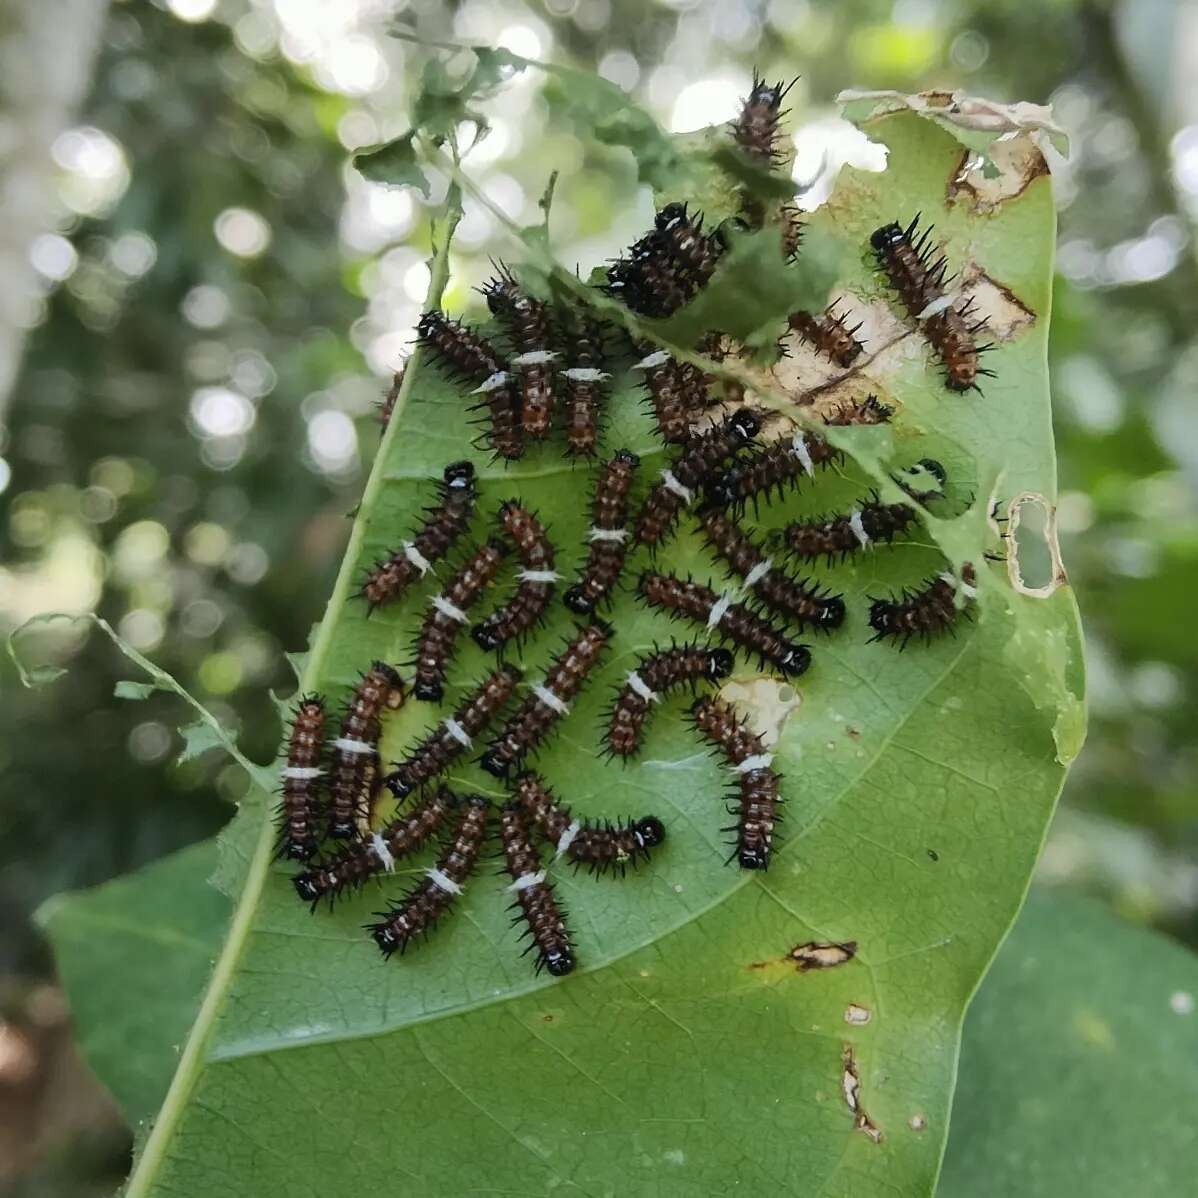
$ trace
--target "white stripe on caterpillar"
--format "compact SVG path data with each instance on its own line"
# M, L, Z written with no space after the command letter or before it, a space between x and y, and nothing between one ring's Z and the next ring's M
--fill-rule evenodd
M792 444L792 452L799 460L804 470L809 476L813 476L815 471L814 464L806 442L805 434L801 430L795 434Z
M723 595L713 604L707 619L707 627L712 630L720 624L733 604L732 598L727 595Z
M376 745L365 741L351 738L340 737L331 742L334 748L346 753L361 755L374 755L378 752Z
M465 612L441 595L436 595L431 600L432 606L443 615L460 623L466 623L470 620Z
M465 748L470 748L473 743L469 735L457 720L451 717L444 720L444 727L451 737Z
M662 469L661 474L662 484L666 489L682 499L684 503L689 504L693 498L692 490L681 484L669 469Z
M439 869L434 867L426 870L425 875L434 886L451 895L458 895L462 893L462 886Z
M537 570L523 569L516 575L520 581L540 583L551 583L559 580L562 576L554 570Z
M395 861L385 840L378 832L371 834L370 848L382 865L385 871L389 873L394 871Z
M560 715L566 715L569 711L569 705L541 684L536 684L531 689L535 697L544 705Z
M297 767L289 766L282 769L281 777L285 779L298 780L310 780L318 778L324 775L325 771L319 767Z
M763 559L753 566L744 579L744 587L749 590L766 577L772 567L772 559L767 557Z
M626 677L626 681L630 688L643 700L647 702L659 702L661 697L646 684L636 671L630 671Z
M929 320L953 306L954 301L951 295L944 294L931 301L916 315L915 319L922 322Z
M540 365L551 362L559 356L555 351L536 350L523 353L510 359L510 364L517 366Z
M560 858L566 853L582 829L581 821L573 820L563 832L557 843L556 850L556 857Z
M582 382L600 382L609 380L612 376L608 373L593 367L573 367L560 372L563 377L571 381Z
M419 571L422 576L427 573L431 568L431 564L420 552L412 542L404 542L403 547L405 556Z
M652 353L631 367L631 369L638 370L646 370L655 368L666 364L670 359L670 354L664 350L659 350Z
M519 892L541 884L546 881L546 871L542 870L535 873L525 874L516 879L507 889L513 892Z
M514 377L507 371L498 371L489 376L482 384L473 390L470 394L485 394L508 385Z
M613 529L601 528L592 526L589 530L587 538L589 542L605 542L622 543L630 536L629 531L622 529Z
M774 754L769 753L748 756L733 767L733 771L739 773L746 773L767 768L772 764Z
M862 511L854 508L850 514L849 523L850 529L862 548L868 548L871 543L871 539L863 524Z

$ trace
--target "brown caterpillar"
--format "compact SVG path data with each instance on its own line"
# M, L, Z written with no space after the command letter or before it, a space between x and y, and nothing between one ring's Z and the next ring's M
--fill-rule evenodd
M768 664L786 676L795 677L802 674L810 665L811 655L808 646L791 642L785 632L771 625L752 609L693 581L655 573L646 573L641 576L638 589L641 596L649 605L668 612L675 619L682 618L704 625L712 632L757 656L763 667Z
M897 222L882 226L870 236L880 265L910 315L920 326L924 335L945 365L945 384L954 391L980 390L978 376L994 377L994 372L980 367L980 355L994 348L993 344L977 345L975 335L987 326L986 317L969 323L976 312L971 299L961 309L945 292L947 259L931 242L932 226L917 235L920 220L918 214L904 230Z
M690 217L683 203L671 203L658 212L653 230L634 244L627 256L615 261L608 271L608 292L618 297L631 309L643 315L665 317L687 304L709 280L723 252L723 242L719 234L706 235L702 231L702 219Z
M552 364L557 355L550 348L552 339L548 309L544 303L520 291L515 278L501 265L498 274L481 289L492 314L502 323L518 353L509 363L516 368L521 395L520 418L524 435L538 439L546 438L551 430L556 397Z
M443 789L404 816L395 819L379 832L346 847L335 855L294 876L292 880L298 897L314 906L326 896L332 904L343 891L357 889L369 878L381 872L391 872L396 861L416 853L440 827L447 814L452 796Z
M535 968L538 974L544 969L554 976L564 976L574 969L575 961L564 916L541 864L540 855L533 843L527 823L518 802L513 800L502 807L500 818L500 833L507 870L513 880L510 890L527 926L526 937L531 941L524 954L536 950Z
M359 594L367 600L370 611L398 599L417 578L425 575L433 563L444 558L468 525L473 515L477 496L474 467L466 460L445 466L438 504L427 510L427 519L413 537L388 557L377 562L366 575Z
M384 432L389 425L400 391L402 387L406 369L406 363L399 370L394 373L392 383L382 401L377 405L379 421Z
M462 381L477 384L473 393L482 396L478 406L487 410L490 416L489 441L497 457L512 461L524 455L524 447L519 421L516 395L496 349L482 335L434 310L422 314L417 326L418 341L452 374Z
M639 750L645 722L653 704L658 703L667 692L684 687L695 688L699 683L720 681L731 673L734 663L732 654L727 649L713 648L691 643L656 651L638 660L617 692L609 713L605 741L609 754L627 759Z
M920 513L907 503L882 503L875 492L872 498L845 514L794 522L786 526L783 537L790 553L806 561L825 557L830 563L881 543L890 543L917 524ZM923 459L917 464L937 485L937 489L916 490L895 476L895 481L917 501L926 503L940 496L947 477L943 467L933 459Z
M831 426L876 425L889 422L895 413L893 408L879 401L876 395L869 395L865 399L843 403L836 410L824 416L824 424Z
M618 580L626 556L629 533L625 528L628 511L628 497L639 461L638 457L626 449L620 451L604 465L596 483L592 505L592 522L588 534L588 557L579 581L566 590L562 600L569 609L580 614L590 614L601 603L608 600Z
M785 114L781 108L782 101L793 85L780 82L771 86L755 73L751 91L742 104L740 112L733 126L733 135L736 143L746 155L765 168L771 168L783 159L778 147L779 124Z
M872 599L869 622L875 633L871 640L893 639L903 649L914 636L926 642L953 629L959 617L972 618L967 606L976 599L976 573L971 563L964 563L959 578L950 572L931 577L917 590L904 590L900 596L888 599Z
M475 551L458 570L442 592L433 598L421 628L416 646L414 695L417 699L436 701L442 699L445 679L459 628L469 620L466 612L493 580L507 549L502 542L492 540Z
M384 709L395 710L402 706L405 696L403 683L396 670L377 660L362 676L350 697L340 725L340 735L331 744L331 770L329 788L329 819L327 834L330 839L358 838L361 824L368 816L378 772L378 743L381 732L380 718Z
M817 468L825 467L839 458L840 454L829 442L817 435L800 430L791 438L775 442L754 455L741 459L708 484L706 494L709 501L723 507L743 507L750 499L756 504L761 496L776 492L781 497L788 487L795 487L802 478L813 476Z
M692 709L692 720L699 733L722 752L737 775L738 803L728 813L737 815L737 823L721 830L735 832L734 848L729 860L735 857L742 869L766 870L770 863L776 826L781 820L780 778L771 767L773 756L728 705L714 698L706 697L698 700Z
M834 303L820 318L804 310L794 311L789 317L789 326L808 344L843 369L848 369L864 350L863 344L855 336L862 326L861 322L850 328L844 316L837 311Z
M751 443L760 428L760 420L753 411L741 407L708 432L691 439L671 467L662 471L662 481L653 487L641 507L634 529L634 541L651 547L659 544L671 531L681 510L693 501L698 491L721 463L737 454L741 448Z
M684 443L689 439L693 413L706 405L706 385L701 375L675 359L662 349L648 354L632 368L645 371L645 381L660 437L668 444Z
M446 771L472 744L472 740L488 726L510 698L522 675L520 670L507 664L484 679L453 715L442 722L409 753L383 781L397 798L401 800Z
M532 773L525 773L515 781L517 800L527 818L547 841L555 846L557 859L565 855L575 866L586 865L592 874L602 874L610 870L624 873L627 867L635 868L642 858L647 860L652 849L663 843L666 833L662 821L652 816L634 820L599 825L575 819L567 807L559 803L542 778Z
M611 376L604 372L604 344L603 327L584 304L574 308L568 355L571 365L559 372L566 386L565 417L568 457L592 458L596 452L600 408L605 396L605 385Z
M389 958L396 951L403 953L410 942L419 935L427 936L441 917L447 913L475 868L487 833L490 805L488 800L480 796L470 796L460 803L461 813L445 848L434 867L426 871L425 877L400 902L377 914L381 919L367 927L384 956Z
M282 795L278 812L279 838L277 856L294 860L308 860L316 853L319 841L316 824L320 811L319 789L325 772L321 766L326 716L323 700L318 694L302 697L296 707L287 744L286 763L282 770Z
M543 683L535 686L481 758L481 766L495 777L505 777L514 765L534 750L544 739L557 721L569 711L568 704L581 689L612 634L612 629L603 623L593 623L580 631L552 663Z
M731 572L742 577L745 590L751 590L766 607L804 626L830 630L841 626L845 617L845 605L842 596L826 594L806 580L793 578L775 568L772 561L734 521L722 511L712 508L702 513L701 522L710 547L729 565Z
M517 589L511 600L474 627L471 635L480 648L490 651L524 635L541 622L554 592L555 584L560 577L555 570L555 551L539 520L516 501L509 501L502 506L499 513L501 526L514 543L523 568L519 574Z

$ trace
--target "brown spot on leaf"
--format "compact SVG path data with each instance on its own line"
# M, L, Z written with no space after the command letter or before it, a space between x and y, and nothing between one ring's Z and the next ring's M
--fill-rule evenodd
M875 1143L881 1142L884 1134L869 1117L863 1106L856 1060L851 1045L845 1044L842 1057L842 1090L846 1103L854 1117L853 1127L866 1135Z
M991 162L988 175L984 158L966 149L947 185L947 199L951 203L961 199L970 202L974 211L981 214L991 213L1002 203L1019 195L1036 179L1050 173L1045 157L1031 136L1025 134L994 141L989 150Z
M788 958L795 962L800 972L832 968L845 964L856 956L857 941L845 942L813 942L797 945L788 953Z

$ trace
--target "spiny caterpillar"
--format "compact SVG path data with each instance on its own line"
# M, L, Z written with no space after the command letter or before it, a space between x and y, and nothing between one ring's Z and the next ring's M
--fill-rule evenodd
M977 598L976 573L971 563L964 563L959 577L949 571L930 578L918 590L904 590L900 596L888 599L872 599L869 622L875 633L871 640L892 639L903 649L913 637L927 641L953 630L958 617L971 618L967 606Z
M518 908L527 926L525 936L531 941L524 953L536 951L536 973L544 969L554 976L564 976L574 969L575 961L564 916L541 864L540 855L533 843L526 819L518 801L513 800L503 806L500 815L500 834L507 871L514 880L509 888L514 895L514 906Z
M604 465L595 485L592 507L592 520L588 535L588 557L579 581L564 592L563 601L569 609L579 614L589 614L601 603L609 599L619 577L627 551L628 532L625 527L628 513L628 497L639 461L636 455L625 449L620 451Z
M384 709L397 710L404 702L404 688L402 680L393 668L377 660L361 677L350 698L340 724L340 735L331 744L332 766L329 785L329 819L327 835L330 839L356 838L360 832L360 824L367 818L377 779L378 767L378 743L381 733L380 717Z
M402 799L445 772L455 760L471 747L473 738L485 730L510 698L522 675L516 667L507 664L485 678L453 715L442 722L404 758L383 781L397 798Z
M876 425L889 422L894 414L894 408L879 401L876 395L868 395L865 399L843 403L824 417L824 424L831 426Z
M472 394L483 396L478 405L490 413L490 443L497 457L512 461L522 456L524 452L516 395L497 351L482 335L432 309L422 315L417 325L418 339L447 370L459 379L476 385Z
M667 612L675 619L686 619L705 626L709 631L757 656L763 666L769 665L788 677L797 677L810 666L811 655L808 647L791 641L785 632L771 625L752 609L693 581L656 573L646 573L641 576L638 589L641 596L649 605Z
M721 464L752 442L760 427L760 419L752 410L741 408L707 433L692 438L676 461L661 473L662 481L654 486L641 507L634 529L634 540L639 544L652 547L658 545L672 529L680 511L694 500L698 491Z
M533 686L529 694L481 758L481 766L496 777L505 777L514 765L534 750L544 739L558 719L568 713L570 701L581 689L612 634L612 629L605 624L594 623L581 630L565 647L548 670L543 683Z
M633 245L626 257L616 260L608 271L608 292L618 297L632 310L646 316L667 317L688 303L709 280L723 252L724 242L718 233L707 235L702 232L702 219L690 217L683 203L671 203L657 213L654 229Z
M802 579L793 578L781 572L735 521L719 509L711 508L703 512L700 519L710 547L729 565L731 572L742 577L744 589L753 592L766 607L801 624L827 631L839 627L845 619L845 605L842 596L825 594L816 586Z
M725 649L705 647L696 642L659 650L638 660L626 677L624 685L618 689L609 714L605 742L610 754L626 759L638 751L643 734L644 724L652 705L659 702L667 692L684 687L694 688L701 683L716 682L730 674L734 663L732 654Z
M980 367L979 356L994 347L990 344L978 346L975 335L986 327L986 317L969 323L976 313L971 299L960 309L945 291L947 259L931 242L932 226L916 236L920 218L917 214L905 230L896 222L874 230L870 240L880 265L912 318L920 325L924 335L945 365L945 384L954 391L980 390L978 376L994 377L994 372Z
M384 956L388 958L397 951L402 954L414 937L429 934L440 918L446 914L475 868L486 837L490 806L488 799L472 795L460 803L461 813L444 850L434 866L426 871L425 876L400 902L377 914L381 919L367 927Z
M483 650L491 651L523 636L540 623L553 594L556 581L560 578L555 569L555 551L539 520L515 500L503 504L499 514L501 527L514 544L522 566L515 594L507 603L474 627L470 635Z
M417 641L413 693L417 699L438 701L443 697L444 684L458 631L469 619L467 611L492 581L507 550L502 542L492 540L479 548L464 562L442 592L432 598Z
M316 863L292 879L298 898L314 906L326 896L332 904L343 891L357 889L369 878L381 872L391 872L396 861L418 852L441 825L446 817L453 796L443 789L409 812L393 820L381 831L348 846L330 858Z
M835 303L820 318L804 310L794 311L789 317L789 326L807 343L842 369L848 369L864 350L864 345L855 337L863 325L849 326L843 314L838 312Z
M474 467L466 460L445 466L438 504L426 510L427 518L417 533L388 557L378 562L366 575L359 594L367 600L371 610L397 600L416 578L424 576L435 562L444 558L468 525L473 515L477 496Z
M279 836L278 857L306 861L316 853L320 838L315 826L320 813L319 789L325 772L321 765L326 717L323 699L318 694L302 697L296 707L287 744L286 763L281 772L282 794L278 814Z
M544 303L520 291L515 279L506 268L500 266L498 275L481 289L492 313L503 325L518 353L509 363L517 368L521 399L521 425L525 435L538 439L546 438L551 431L555 402L554 380L552 363L557 355L550 348L552 338L548 309Z
M805 560L825 558L831 563L880 543L887 543L904 534L918 522L919 514L916 508L906 503L882 503L875 492L872 498L847 513L794 522L784 528L784 541L791 554ZM943 467L933 459L923 459L917 464L936 485L936 489L917 489L895 477L895 481L918 502L926 503L940 496L947 477Z
M598 825L574 818L569 808L559 803L543 779L532 773L525 773L516 780L516 797L526 816L542 837L555 847L557 858L564 856L576 866L585 865L592 874L602 874L610 870L623 873L628 866L635 868L641 858L648 859L651 849L661 844L666 836L664 825L657 817L649 816L634 820Z
M795 487L802 478L813 477L817 468L825 467L840 457L839 451L821 436L799 430L792 437L775 442L759 452L737 462L712 481L707 488L707 499L720 506L743 507L750 499L756 504L760 497L776 492L781 497L788 487Z
M780 105L795 81L784 85L782 81L771 85L755 73L751 91L743 102L738 116L733 125L734 140L743 152L760 165L769 169L781 161L782 156L778 148L778 126L784 114Z
M689 440L693 416L707 404L706 381L700 373L688 365L679 362L663 349L649 353L632 368L643 371L659 434L667 444L680 444Z
M734 849L729 859L736 857L741 869L766 870L771 860L775 828L781 817L780 777L771 768L773 756L728 705L714 698L706 697L698 700L692 709L692 719L699 734L720 750L737 776L738 803L729 813L737 815L737 823L721 830L736 832Z
M598 437L599 410L604 397L604 384L612 377L604 371L604 328L586 305L580 304L573 308L568 353L569 366L559 372L566 385L565 420L568 457L589 459L595 455Z

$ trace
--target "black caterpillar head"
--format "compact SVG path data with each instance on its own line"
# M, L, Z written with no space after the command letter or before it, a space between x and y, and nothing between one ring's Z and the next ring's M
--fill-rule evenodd
M650 816L638 820L634 825L634 833L638 846L644 849L655 847L663 843L666 833L664 825L658 818Z
M475 469L471 462L463 460L452 463L446 466L443 475L445 485L452 490L467 490L473 487L475 475Z
M708 678L714 681L728 676L732 671L734 664L734 656L729 650L722 648L716 648L707 651L705 673Z

